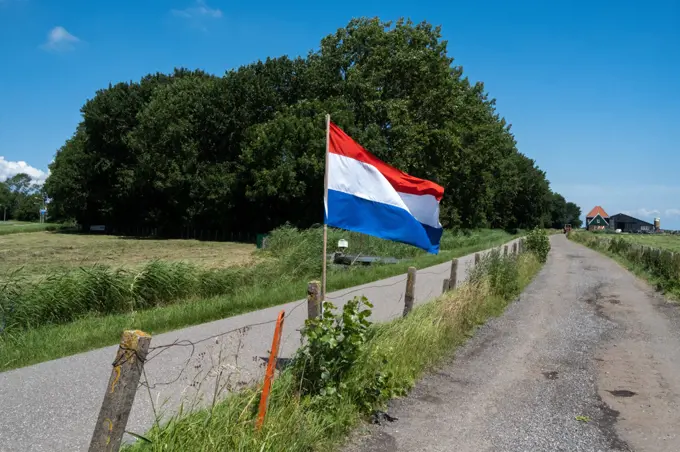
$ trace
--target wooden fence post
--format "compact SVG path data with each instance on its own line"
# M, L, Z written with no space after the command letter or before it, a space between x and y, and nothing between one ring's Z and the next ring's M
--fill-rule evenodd
M446 293L449 290L450 280L447 278L443 280L443 282L442 293Z
M405 295L405 304L403 314L404 317L412 310L413 306L415 289L416 277L416 267L409 267L407 275Z
M508 254L508 245L504 245L504 255L507 256Z
M151 336L139 330L129 330L123 332L119 347L96 424L88 452L110 452L119 450L126 427L150 344Z
M478 265L480 263L481 259L480 253L475 253L474 257L474 261L475 265Z
M458 259L454 259L451 261L451 265L449 281L449 290L453 290L456 288L457 284L458 261Z
M320 317L321 305L322 299L321 301L320 281L312 281L308 283L307 295L308 307L308 319L314 319Z
M517 249L518 247L517 242L514 242L512 248L512 252L513 254L517 254Z

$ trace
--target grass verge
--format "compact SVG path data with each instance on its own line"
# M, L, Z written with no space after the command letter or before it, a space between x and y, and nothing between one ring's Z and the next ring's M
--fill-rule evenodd
M569 233L569 239L582 244L609 257L639 277L645 280L656 289L676 303L680 301L680 255L663 248L653 248L648 245L655 242L636 242L623 237L604 237L600 234L595 234L583 231Z
M266 261L259 266L245 268L227 279L228 284L215 286L229 288L225 295L203 298L184 298L169 304L165 298L155 296L153 291L148 292L159 305L141 310L136 309L103 315L99 312L74 312L71 305L90 306L88 300L98 300L125 292L125 284L108 285L112 278L94 278L95 285L65 285L64 290L51 294L44 290L36 293L41 302L31 301L22 312L28 313L20 319L29 327L5 328L0 335L0 372L117 343L123 329L139 329L156 334L281 304L306 297L306 283L320 274L321 239L319 230L299 231L284 227L274 239ZM405 258L399 264L333 270L328 279L328 291L347 288L403 273L412 265L423 268L507 242L512 236L501 231L481 231L468 235L446 234L442 240L442 251L437 255L423 254L412 247L369 238L362 248L378 254ZM52 319L60 303L71 303L63 308L68 323L32 326L32 315L48 310L41 318ZM5 290L4 312L16 314L18 310ZM337 241L341 233L333 232L329 242ZM130 298L122 297L118 304L124 307ZM177 292L186 295L186 290L180 287ZM350 240L350 246L361 238Z
M6 222L0 222L0 235L4 235L35 232L48 231L56 231L65 227L60 224L46 223L35 223L15 222L10 221Z
M417 308L406 318L371 326L361 336L366 339L352 354L351 367L338 379L337 390L328 392L328 385L319 393L301 394L303 380L298 379L299 369L295 362L276 379L273 385L266 422L260 432L255 432L254 426L259 397L258 388L251 388L228 397L211 408L184 415L178 414L165 425L154 428L144 436L148 441L139 441L126 449L130 452L153 451L196 451L219 450L242 451L310 451L335 449L349 433L372 409L381 407L391 398L408 391L419 377L451 355L452 351L469 337L475 328L490 317L499 315L533 278L541 267L539 260L531 253L505 258L496 253L484 260L472 276L471 282L428 303ZM347 322L347 311L338 316L338 324ZM331 347L325 363L336 353ZM344 356L349 349L345 347L339 355ZM298 351L297 359L307 355Z

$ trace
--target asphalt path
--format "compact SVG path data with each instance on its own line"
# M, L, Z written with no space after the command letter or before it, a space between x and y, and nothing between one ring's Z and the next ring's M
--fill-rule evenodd
M306 300L298 300L290 303L158 335L152 338L151 346L155 347L150 353L145 368L144 384L138 390L128 424L127 431L143 433L158 419L166 418L181 406L185 410L211 403L217 393L217 398L261 378L264 373L264 358L268 356L277 316L282 309L286 311L281 353L282 358L290 357L300 345L300 330L307 316ZM0 374L0 452L18 451L82 451L87 450L108 381L117 345L14 370ZM326 298L338 306L355 296L364 295L374 304L372 320L387 321L401 315L403 310L406 274L331 293ZM417 271L415 304L424 302L441 294L443 281L450 274L450 262ZM463 281L474 262L474 254L459 258L458 281Z

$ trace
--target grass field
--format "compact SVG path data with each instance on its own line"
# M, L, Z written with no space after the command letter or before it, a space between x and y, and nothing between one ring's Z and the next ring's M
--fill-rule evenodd
M155 334L284 303L306 297L307 281L320 278L322 245L320 228L302 231L282 227L270 236L267 250L252 251L253 247L234 244L117 239L113 237L65 235L63 246L72 246L76 256L77 240L93 240L72 263L79 262L86 255L96 256L92 262L107 254L106 243L114 248L124 247L137 258L138 268L130 269L124 254L111 261L128 265L128 269L112 266L99 266L62 271L64 254L55 252L40 265L31 267L29 258L14 255L15 262L26 262L29 278L0 274L0 371L40 362L116 343L123 329L139 329ZM329 233L329 251L339 238L348 238L351 250L403 259L398 264L329 269L328 291L341 289L404 273L410 265L422 268L507 242L514 236L502 231L486 230L456 234L444 232L439 255L427 254L411 246L334 230ZM234 252L233 264L255 260L254 265L211 268L207 266L230 262L216 257L215 250L221 248L228 255L228 249L251 250L251 254ZM206 258L205 264L161 260L144 263L142 257L161 257L153 252L185 260ZM37 241L42 235L30 234ZM146 255L140 251L148 246ZM178 249L171 250L174 242Z
M27 233L31 232L54 231L62 228L62 225L49 223L36 223L12 221L0 221L0 236L5 235Z
M176 240L132 239L125 237L48 232L35 232L6 235L0 235L0 275L22 268L21 274L46 276L57 272L71 270L78 267L89 267L98 264L119 268L134 268L156 259L172 262L188 262L206 268L223 268L235 265L247 265L255 262L255 245L226 242L204 242L193 240Z
M627 241L638 244L671 251L676 252L680 252L680 235L660 234L619 234L610 237L613 237L621 238Z

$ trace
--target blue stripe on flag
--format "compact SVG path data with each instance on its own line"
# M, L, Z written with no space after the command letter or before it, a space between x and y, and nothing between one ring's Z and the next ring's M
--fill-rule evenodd
M346 193L330 189L328 189L328 208L329 214L326 220L326 225L363 233L385 239L409 244L420 248L435 255L439 252L439 245L443 230L442 228L436 228L420 223L407 211L401 208L390 205L368 200Z

